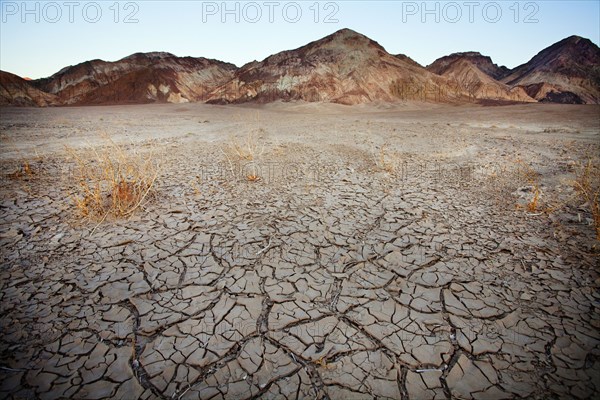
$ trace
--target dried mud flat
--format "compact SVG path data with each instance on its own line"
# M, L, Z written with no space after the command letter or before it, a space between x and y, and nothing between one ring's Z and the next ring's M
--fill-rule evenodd
M0 109L2 190L0 208L0 356L0 398L167 398L171 399L314 398L347 399L370 398L440 399L445 398L597 398L600 394L599 249L588 209L575 196L571 185L577 167L587 156L600 154L599 107L591 106L519 105L498 107L415 105L345 107L319 104L274 104L260 107L187 105L29 109ZM152 154L163 166L151 202L127 219L107 219L100 224L80 220L69 194L78 188L64 147L104 146L102 131L127 148ZM222 150L235 141L242 143L250 131L257 146L252 168L261 179L248 181L246 160L227 160ZM541 194L537 208L527 211L534 185ZM26 163L32 174L12 174ZM524 171L536 171L535 183L524 177Z

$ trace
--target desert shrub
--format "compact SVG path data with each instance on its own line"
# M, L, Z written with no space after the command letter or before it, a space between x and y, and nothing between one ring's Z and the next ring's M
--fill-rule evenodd
M517 177L522 181L528 184L530 187L531 196L525 205L525 208L528 212L533 213L539 211L540 207L541 190L539 181L540 175L533 167L526 163L518 159L516 162L517 167L516 172Z
M579 197L585 203L584 205L590 210L594 224L597 239L600 240L600 162L589 157L587 160L575 167L575 179L573 182L573 186Z
M260 161L265 152L266 145L264 139L266 132L261 126L260 121L260 116L257 112L253 121L246 121L239 118L242 129L248 133L241 139L233 137L221 148L221 150L231 171L232 177L236 178L240 173L244 179L250 182L255 182L260 180Z
M159 172L159 161L153 154L142 154L134 148L127 150L122 146L115 143L108 137L103 137L108 144L101 149L93 148L86 148L82 150L67 148L68 153L74 162L75 168L71 176L76 186L70 195L76 208L83 217L94 219L103 219L111 215L115 217L126 217L145 205L152 195Z
M9 177L15 179L28 179L32 177L35 173L31 163L29 161L25 160L21 162L13 172L9 174Z
M394 152L389 150L389 146L386 142L377 148L374 147L372 151L374 164L377 169L383 171L390 173L396 172L399 167L400 163L400 158L398 154Z

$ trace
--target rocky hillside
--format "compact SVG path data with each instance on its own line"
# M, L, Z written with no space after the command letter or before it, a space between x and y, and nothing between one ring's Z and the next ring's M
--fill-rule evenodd
M0 71L0 106L6 105L25 106L48 106L58 104L58 99L53 95L42 91L32 86L31 82L11 73Z
M589 40L578 36L571 36L543 50L526 63L512 70L510 74L503 78L503 82L512 86L522 86L532 96L540 101L571 103L600 103L600 48Z
M478 52L460 52L439 58L427 67L428 70L439 75L443 75L452 65L458 61L463 60L467 61L478 69L494 79L497 80L501 79L509 73L510 71L507 67L494 64L489 56L484 56Z
M154 53L137 53L115 62L96 60L86 62L73 66L67 67L50 77L32 82L39 89L57 96L62 104L107 104L169 102L175 103L205 100L207 93L230 79L236 67L231 64L203 58L177 57L169 53L156 52Z
M285 100L323 101L345 104L355 104L376 101L394 101L400 99L413 99L434 100L435 94L443 88L445 80L433 74L411 61L391 55L376 42L358 33L348 29L343 29L331 35L297 49L275 54L260 62L253 62L245 65L236 72L233 79L213 92L210 101L217 103L230 103L251 101L266 102L280 99Z
M478 58L468 57L455 57L449 56L443 61L438 60L427 68L427 69L448 79L451 86L456 87L458 91L466 91L469 97L472 101L485 100L494 100L502 102L510 101L519 102L536 102L526 92L522 87L511 87L496 80L486 73L485 70L491 70L490 67L495 65L490 62L485 64L477 63ZM489 56L484 58L489 60Z

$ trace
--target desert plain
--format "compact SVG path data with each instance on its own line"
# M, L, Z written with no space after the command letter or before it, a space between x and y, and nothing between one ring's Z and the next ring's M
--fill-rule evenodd
M266 105L157 104L153 105L0 109L0 160L2 183L0 202L0 398L244 399L351 399L374 398L406 399L597 398L600 394L600 248L590 201L581 196L575 183L587 179L590 188L598 187L597 163L600 152L600 108L596 105L521 104L497 106L410 103L346 106L331 104L278 102ZM117 153L152 162L157 175L144 202L127 216L84 217L77 205L81 159L92 169L102 154Z

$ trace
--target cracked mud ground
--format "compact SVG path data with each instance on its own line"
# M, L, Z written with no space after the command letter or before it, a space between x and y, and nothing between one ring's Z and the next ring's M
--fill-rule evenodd
M260 108L163 105L50 109L2 109L1 125L3 182L0 209L0 313L0 398L283 399L310 398L329 399L388 398L394 399L593 398L600 396L600 340L598 247L586 208L570 203L546 212L530 213L515 206L523 183L510 171L518 157L539 172L548 208L569 197L570 163L600 151L597 107L529 106L494 107L400 106L394 109L303 105L274 105ZM102 145L97 132L107 132L119 143L160 152L163 168L153 201L129 219L107 220L99 225L79 221L68 194L74 186L62 146ZM261 180L254 183L228 173L221 150L233 136L243 138L258 110L265 152L260 161ZM384 144L398 155L402 167L390 172L377 167L377 153ZM26 159L36 174L20 179L7 177Z

